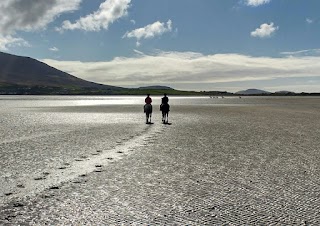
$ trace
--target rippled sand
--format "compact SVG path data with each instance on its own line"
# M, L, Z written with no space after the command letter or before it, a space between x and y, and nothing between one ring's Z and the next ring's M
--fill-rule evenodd
M170 125L160 124L160 114L157 110L153 115L154 125L145 125L141 106L133 104L117 105L81 105L34 107L24 106L14 113L10 110L2 110L3 119L15 116L12 122L0 122L11 130L4 135L0 145L1 161L0 224L7 224L87 224L91 225L112 224L178 224L203 225L207 224L258 225L282 224L291 225L296 224L319 225L320 181L320 135L320 98L253 98L198 99L172 99L172 111L169 117ZM2 133L7 132L1 127Z

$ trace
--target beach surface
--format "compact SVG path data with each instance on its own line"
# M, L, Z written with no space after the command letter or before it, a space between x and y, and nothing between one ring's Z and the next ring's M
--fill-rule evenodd
M143 113L143 97L0 97L1 108L0 177L0 224L61 225L127 225L131 224L154 225L160 224L199 225L320 225L320 128L320 97L232 97L220 98L198 97L170 97L171 109L169 116L169 124L162 124L159 109L160 97L154 97L153 124L147 125Z

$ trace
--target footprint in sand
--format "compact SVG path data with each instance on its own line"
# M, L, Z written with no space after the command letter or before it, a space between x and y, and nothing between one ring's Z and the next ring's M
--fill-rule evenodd
M61 189L57 186L53 186L48 189L52 190L56 190Z
M22 184L17 184L17 187L20 188L24 188L26 187Z
M19 207L23 207L25 205L19 202L16 203L13 203L13 207L15 208Z
M40 197L44 198L45 198L45 199L54 197L54 194L45 194Z

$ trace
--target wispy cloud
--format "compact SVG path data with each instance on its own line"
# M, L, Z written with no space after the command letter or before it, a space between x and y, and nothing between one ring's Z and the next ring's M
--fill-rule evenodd
M58 31L69 30L74 30L79 29L77 30L94 31L99 31L103 29L107 30L110 24L114 23L117 20L127 15L131 0L107 0L102 3L97 11L91 14L81 18L74 23L73 23L68 20L64 21L61 28L57 28Z
M158 21L152 24L150 24L144 27L136 29L126 33L123 37L124 38L136 38L137 40L137 44L136 42L137 47L140 46L140 40L143 39L148 39L163 35L164 33L171 32L172 30L172 22L173 21L169 20L165 23L161 22Z
M281 55L292 56L298 57L307 56L320 56L320 49L307 49L307 50L291 51L286 52L282 52L280 53Z
M47 59L42 61L52 66L72 74L81 78L100 83L122 86L138 86L142 84L164 84L174 86L178 84L207 84L230 82L251 81L265 81L280 78L311 77L320 77L320 57L294 57L284 58L254 57L236 54L227 54L205 55L193 52L164 52L160 51L153 54L147 55L140 52L135 57L129 58L122 57L116 58L111 61L102 62L59 61Z
M307 18L306 17L306 21L308 24L312 24L314 21L313 19Z
M53 48L49 48L49 50L54 52L58 52L60 50L56 47L51 47Z
M262 5L267 4L271 2L271 0L245 0L245 4L249 6L256 7Z
M138 50L134 49L133 51L137 54L140 55L144 55L144 53Z
M275 28L274 23L270 23L270 24L265 23L261 25L260 24L260 28L258 28L254 31L251 32L251 36L254 37L265 38L269 37L273 34L278 30L279 30L279 28L278 26L276 27Z

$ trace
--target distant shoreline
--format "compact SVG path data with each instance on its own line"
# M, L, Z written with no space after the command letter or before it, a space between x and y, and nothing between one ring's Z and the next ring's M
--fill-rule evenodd
M269 92L261 90L249 89L245 91L242 91L235 93L224 91L190 91L178 90L170 88L164 88L160 89L150 88L145 87L139 88L105 87L89 87L67 86L62 86L58 87L52 86L28 86L24 85L4 84L0 84L0 95L102 95L100 96L109 95L144 95L148 94L155 95L162 95L166 92L168 95L183 96L209 96L213 97L218 96L320 96L320 92L318 93L311 93L303 92L299 93L291 92ZM256 91L252 94L252 90Z

